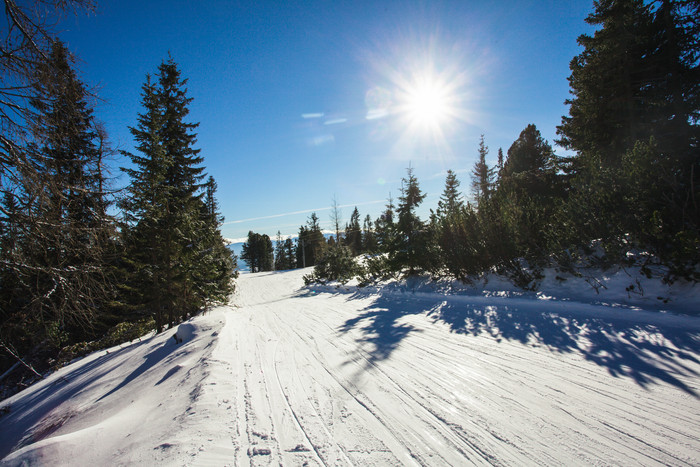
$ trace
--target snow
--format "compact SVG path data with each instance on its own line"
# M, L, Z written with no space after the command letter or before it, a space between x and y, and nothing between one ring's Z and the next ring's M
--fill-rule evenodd
M450 465L700 465L700 318L673 312L697 312L697 290L679 287L656 290L650 281L643 297L623 292L629 277L612 272L598 295L581 281L543 283L543 293L523 293L491 277L486 287L417 281L359 289L353 285L304 287L302 277L308 270L241 275L231 306L219 307L161 334L90 355L58 371L45 380L1 403L10 412L0 416L0 465Z

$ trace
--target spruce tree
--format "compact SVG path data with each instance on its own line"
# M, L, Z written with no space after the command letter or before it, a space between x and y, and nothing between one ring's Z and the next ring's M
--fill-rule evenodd
M397 235L395 244L390 252L390 260L395 271L408 267L408 275L414 275L421 264L422 253L421 248L425 247L425 239L424 224L416 214L416 210L424 199L426 195L421 192L418 181L414 174L411 166L407 170L407 178L402 179L401 193L397 209L398 219L396 226Z
M448 216L453 214L460 210L464 205L461 193L459 191L460 183L456 175L452 170L448 170L445 183L445 188L438 202L437 215L440 217Z
M335 231L336 237L335 235L336 246L340 246L342 244L341 239L340 224L341 226L342 216L341 211L337 203L335 196L334 196L331 209L331 221Z
M274 261L274 269L277 271L288 269L288 261L286 257L286 252L283 239L280 231L278 230L275 243L274 252L275 256Z
M551 147L541 134L534 124L529 124L520 134L518 139L512 144L508 151L508 155L507 159L503 165L503 177L507 177L526 173L532 176L543 176L546 174L552 174L556 169L557 160Z
M286 266L287 269L293 269L297 267L296 260L296 256L294 252L294 244L292 238L287 238L284 244L284 248L286 252L286 257L288 262Z
M194 277L193 286L195 293L192 297L192 306L197 308L211 304L219 304L226 303L233 290L233 280L236 276L236 258L226 245L220 231L220 226L224 220L223 216L219 213L216 197L217 184L211 175L205 185L204 201L201 205L200 231L193 239L193 250L195 254L193 265L194 269L193 273Z
M474 199L478 205L489 199L493 187L495 174L495 168L489 168L486 162L486 157L489 151L485 143L484 135L482 134L480 138L479 148L478 152L479 156L479 160L475 164L472 173L472 191Z
M132 178L122 205L125 215L124 233L128 260L132 266L137 301L154 315L158 331L197 310L203 301L197 290L200 255L196 239L204 225L202 214L202 160L194 146L197 137L194 131L198 124L186 122L188 107L192 99L187 97L186 79L182 79L177 64L170 58L159 65L154 83L148 75L142 90L143 114L139 114L137 126L129 128L137 144L136 149L139 154L123 153L131 159L135 168L122 169Z
M307 267L315 265L323 255L327 245L323 233L320 227L318 217L314 211L310 216L306 226L300 226L297 249L297 267Z

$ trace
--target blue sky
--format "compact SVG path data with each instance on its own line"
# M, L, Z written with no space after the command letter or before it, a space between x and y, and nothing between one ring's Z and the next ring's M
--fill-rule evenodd
M431 1L427 2L357 1L161 1L101 0L96 14L67 17L59 26L60 36L78 57L81 77L98 92L97 116L105 123L114 147L131 151L133 143L127 127L136 123L142 83L170 53L189 82L190 121L199 122L198 143L207 171L219 182L218 200L226 220L221 232L230 239L243 237L249 232L294 234L314 210L325 228L330 228L329 209L335 197L346 223L355 204L362 215L378 216L390 194L398 198L400 181L410 163L427 197L420 214L436 206L447 169L455 170L468 197L471 170L476 160L479 137L483 133L490 151L487 162L495 164L498 147L506 151L526 125L533 122L552 145L561 116L567 113L569 62L580 51L575 38L592 30L583 21L592 8L592 1ZM425 83L439 94L440 109L416 109L412 96ZM116 156L113 173L117 188L128 182L115 168L128 162Z

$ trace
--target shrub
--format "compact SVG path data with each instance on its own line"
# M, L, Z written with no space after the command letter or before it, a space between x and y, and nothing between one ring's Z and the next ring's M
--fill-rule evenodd
M303 277L306 285L317 283L323 284L330 281L338 281L344 284L354 277L358 270L358 266L355 260L352 256L350 249L344 246L339 246L327 249L319 262L315 265L313 273Z

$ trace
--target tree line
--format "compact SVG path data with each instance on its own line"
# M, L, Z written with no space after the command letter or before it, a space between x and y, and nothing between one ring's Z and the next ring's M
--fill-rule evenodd
M190 99L176 63L170 57L161 63L153 76L147 76L141 92L143 110L130 130L135 142L135 152L123 152L133 165L122 169L130 179L124 190L113 189L106 162L115 156L102 124L94 117L94 95L78 77L71 52L45 25L52 20L35 12L95 8L90 1L44 2L39 10L5 0L5 9L0 86L0 372L5 379L8 369L36 367L40 372L59 359L70 359L76 349L93 350L92 342L109 332L133 339L149 328L162 331L213 303L225 301L232 291L235 261L220 235L221 216L216 203L216 181L205 175L199 150L195 149L197 124L186 121ZM12 376L31 374L17 369Z
M600 0L585 21L598 28L593 35L581 35L578 40L584 50L571 60L569 113L557 128L558 144L575 154L560 158L534 125L528 125L505 153L499 148L495 165L486 163L489 149L482 134L471 176L471 201L465 202L456 173L448 170L442 197L428 219L420 219L415 212L425 197L411 167L403 179L397 204L390 198L383 213L373 222L367 218L361 230L357 208L341 234L336 210L330 215L337 234L324 242L315 213L300 230L296 250L296 264L280 262L291 267L315 266L314 272L306 277L308 283L359 277L364 284L382 277L426 273L436 276L450 276L465 281L491 270L507 276L524 288L536 287L542 268L549 265L573 272L580 266L606 267L637 262L646 274L654 261L667 266L666 282L680 278L696 281L700 278L700 154L698 147L700 36L699 31L700 1ZM352 259L360 253L371 253L361 263Z

